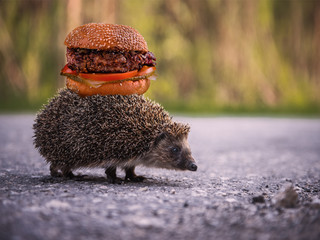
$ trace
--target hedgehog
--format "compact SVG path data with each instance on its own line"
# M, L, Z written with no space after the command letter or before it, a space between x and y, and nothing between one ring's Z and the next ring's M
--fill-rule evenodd
M73 170L84 168L104 168L109 183L124 181L116 176L117 167L125 171L125 181L142 182L146 177L135 175L135 167L139 165L159 168L196 171L197 167L194 160L187 140L190 127L186 124L175 122L169 114L161 105L141 95L96 95L81 97L68 89L62 89L40 110L35 119L33 127L34 131L34 145L50 166L50 172L52 177L74 177Z

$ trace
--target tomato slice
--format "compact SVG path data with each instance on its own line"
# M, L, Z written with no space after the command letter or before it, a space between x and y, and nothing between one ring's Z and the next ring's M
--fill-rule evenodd
M98 81L114 81L121 80L133 77L136 75L137 75L138 71L136 70L132 71L123 73L109 73L105 74L103 73L88 73L90 74L84 73L79 73L78 76L82 78Z
M105 82L110 81L114 82L115 81L119 81L134 79L137 77L141 78L141 76L149 76L153 74L155 72L156 68L152 66L153 67L147 66L143 66L139 71L135 70L123 73L79 73L69 68L66 64L62 70L61 71L61 75L67 76L70 77L79 77L83 79L91 80L96 81L101 81Z

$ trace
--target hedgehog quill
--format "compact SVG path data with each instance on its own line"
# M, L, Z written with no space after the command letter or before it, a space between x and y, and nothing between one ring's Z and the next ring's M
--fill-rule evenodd
M37 115L33 126L34 132L34 145L50 166L50 172L53 177L74 177L72 170L97 167L104 168L108 182L113 183L123 181L117 177L117 167L125 170L125 180L137 182L143 181L146 177L135 175L135 167L139 165L167 169L197 171L197 166L194 160L187 140L190 127L186 124L174 122L168 112L160 105L146 98L142 95L149 87L149 78L155 70L155 58L152 53L148 51L146 43L141 35L135 30L129 27L121 25L99 24L88 24L75 29L71 34L74 40L66 39L69 57L68 63L62 72L72 81L66 88L59 91ZM119 65L119 55L128 59ZM97 32L105 37L91 37ZM118 35L125 29L125 38ZM92 82L101 81L96 75L104 80L99 82L92 85ZM111 74L112 81L108 81L108 74ZM86 63L82 64L81 59L86 59ZM81 79L86 71L85 80ZM95 73L90 73L87 66ZM90 57L82 56L89 53ZM87 47L94 46L94 50ZM116 58L113 62L110 57ZM71 41L73 46L68 46ZM98 27L99 31L93 31Z

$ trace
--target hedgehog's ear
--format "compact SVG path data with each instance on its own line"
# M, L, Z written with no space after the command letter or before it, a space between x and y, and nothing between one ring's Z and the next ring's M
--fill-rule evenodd
M154 146L157 146L159 143L160 142L167 137L167 133L166 132L163 132L159 133L159 135L155 138L154 142Z

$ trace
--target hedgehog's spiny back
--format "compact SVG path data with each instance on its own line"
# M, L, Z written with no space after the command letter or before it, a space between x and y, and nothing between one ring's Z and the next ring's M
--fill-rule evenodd
M43 156L50 162L55 162L59 165L64 164L71 165L75 167L87 166L92 163L93 166L109 159L116 159L120 161L124 161L137 156L149 150L151 143L156 136L171 124L171 118L167 112L158 104L146 99L142 96L134 95L127 96L115 95L110 95L104 96L96 95L83 98L68 90L64 89L46 105L42 111L38 114L34 125L35 135L34 141L35 145Z

